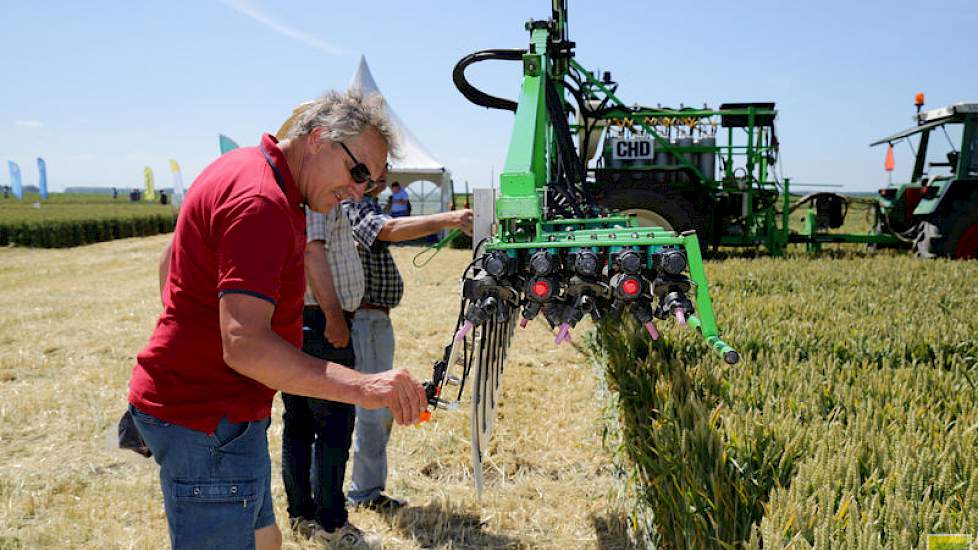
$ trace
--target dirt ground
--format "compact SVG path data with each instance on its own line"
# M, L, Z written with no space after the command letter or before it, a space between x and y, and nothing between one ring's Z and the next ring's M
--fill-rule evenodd
M158 256L170 236L119 241L66 250L0 249L0 550L19 548L166 548L168 541L156 463L113 447L116 422L125 408L126 388L135 355L145 345L160 309L156 276ZM477 501L472 485L467 412L437 412L433 421L421 427L395 428L390 446L391 468L388 491L411 502L395 516L355 511L350 519L364 529L382 533L386 548L625 548L625 511L618 496L609 451L602 446L603 402L596 394L598 379L580 349L567 345L555 347L545 324L541 320L516 333L507 368L484 495ZM469 259L467 251L445 250L426 269L413 268L410 259L420 249L406 247L395 249L407 285L404 300L392 315L397 337L396 363L424 378L450 336L458 306L457 279ZM285 549L317 547L291 537L286 527L285 497L280 475L281 401L276 397L270 436L276 516L285 536ZM583 344L583 330L576 331L574 346Z

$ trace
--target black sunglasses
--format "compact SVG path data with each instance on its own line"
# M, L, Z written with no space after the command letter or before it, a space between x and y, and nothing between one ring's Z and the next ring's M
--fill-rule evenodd
M367 166L356 158L344 143L339 142L340 145L354 163L354 165L349 169L350 175L354 182L361 185L366 184L364 194L376 189L378 184L372 177Z

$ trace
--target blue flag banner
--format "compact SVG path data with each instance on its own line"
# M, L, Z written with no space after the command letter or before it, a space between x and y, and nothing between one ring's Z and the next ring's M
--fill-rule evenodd
M46 162L41 158L37 158L38 172L38 186L41 200L48 200L48 192L46 168Z
M239 147L239 146L235 141L228 137L222 134L219 134L219 139L221 154L226 154L226 153Z
M23 190L21 178L21 172L19 167L15 161L8 161L11 181L12 193L17 199L23 199Z

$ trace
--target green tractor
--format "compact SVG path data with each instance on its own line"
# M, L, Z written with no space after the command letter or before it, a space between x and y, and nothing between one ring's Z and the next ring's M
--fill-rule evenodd
M978 103L961 103L922 112L923 94L917 94L917 126L874 142L872 146L888 144L886 169L893 170L893 144L908 141L916 158L909 183L892 184L880 190L880 214L876 231L897 236L913 248L920 257L978 258Z

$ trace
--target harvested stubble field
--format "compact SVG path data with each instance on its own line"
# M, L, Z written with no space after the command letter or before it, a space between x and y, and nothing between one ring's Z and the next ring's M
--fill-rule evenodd
M721 327L744 357L740 366L725 367L690 334L664 327L667 343L654 345L607 327L594 342L595 358L588 360L580 327L573 346L556 347L540 321L517 333L507 369L484 499L478 504L470 485L467 415L440 413L423 428L396 429L391 442L391 492L408 497L412 505L392 518L356 511L353 522L386 535L388 548L627 548L625 526L633 520L666 548L716 548L723 544L772 548L920 548L927 532L978 532L978 388L978 295L974 292L978 263L925 262L899 254L830 251L817 259L732 258L707 263ZM134 355L145 342L159 309L155 275L157 257L168 236L99 244L71 250L0 249L0 548L40 547L157 548L168 544L154 462L110 448ZM395 251L408 283L405 299L393 316L398 338L396 362L425 377L448 336L457 310L456 279L469 258L464 251L446 250L423 271L410 267L411 247ZM282 408L277 400L271 435L272 455L278 468ZM273 487L280 526L286 511L279 479ZM313 547L286 535L286 548ZM633 479L626 487L619 472Z
M97 244L68 250L0 249L0 470L0 548L166 548L168 543L155 462L111 447L115 424L125 405L126 387L134 357L146 342L159 311L156 275L159 254L170 237L161 236ZM601 445L601 403L594 399L595 376L582 352L568 345L554 350L545 327L535 324L520 336L510 358L488 482L481 506L475 499L469 467L468 413L436 413L434 421L421 427L395 428L391 444L391 493L411 499L410 506L392 518L356 511L351 519L363 528L381 532L392 549L427 548L624 547L624 510L608 497L614 485L609 454ZM445 250L424 270L411 268L411 257L420 249L407 247L394 250L408 285L403 302L392 314L398 337L396 362L424 378L450 336L458 309L456 280L469 260L466 251ZM276 512L280 527L285 526L285 495L278 472L281 440L281 402L277 397L270 432ZM310 543L301 544L286 533L285 548L316 548Z

